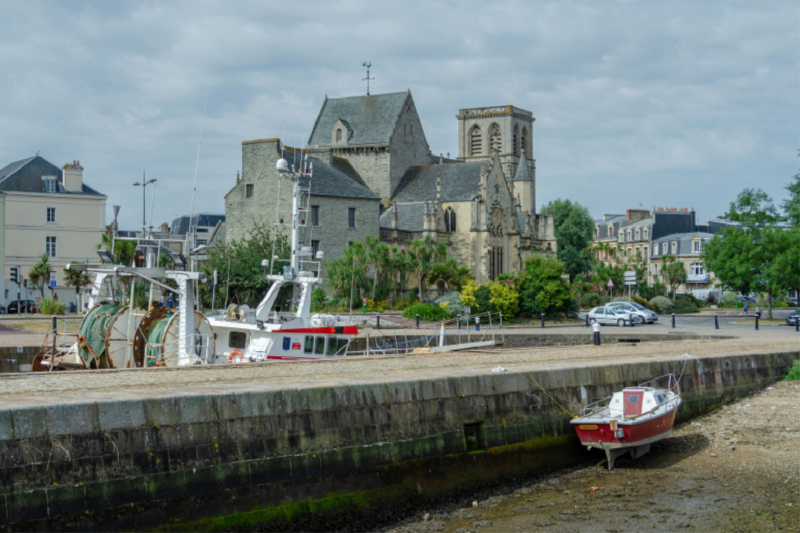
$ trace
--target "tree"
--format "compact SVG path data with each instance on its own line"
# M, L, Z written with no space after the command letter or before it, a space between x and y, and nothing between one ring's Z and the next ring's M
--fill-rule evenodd
M515 283L516 289L519 293L520 306L522 313L531 318L537 318L543 313L550 316L567 310L568 304L571 298L569 286L562 277L565 272L564 264L552 257L535 256L526 260L523 268L519 273Z
M424 280L429 271L433 261L438 251L427 234L424 239L414 238L408 249L408 255L412 269L417 273L419 288L419 297L422 302L425 297L424 288Z
M370 280L367 273L368 267L368 256L367 249L362 241L356 241L345 248L338 259L326 261L325 270L329 285L333 291L335 297L348 302L351 306L359 304L358 300L364 295L368 294L370 287Z
M516 290L512 280L497 280L489 284L490 292L490 302L493 307L506 318L512 318L519 312L519 294Z
M366 249L366 254L367 264L372 268L374 276L372 284L372 293L371 298L374 302L376 295L376 291L379 285L384 286L384 268L388 262L389 247L385 243L381 243L378 236L366 236L364 242Z
M49 263L49 253L44 253L38 262L33 266L29 272L29 279L34 288L38 288L40 290L42 298L44 298L44 287L49 281L51 271L51 267Z
M395 246L392 246L387 257L387 268L390 269L395 290L395 301L399 300L402 294L406 289L407 273L411 268L410 262L406 251Z
M781 205L784 211L786 218L794 228L800 228L800 172L793 177L791 182L785 187L789 193L789 198L785 200Z
M428 282L437 285L437 289L441 295L452 290L459 291L464 283L472 277L470 269L463 266L459 266L454 258L449 258L445 261L432 264L427 277Z
M136 250L136 241L130 240L116 240L110 233L103 233L101 236L101 241L97 246L98 250L104 249L112 254L113 264L121 264L127 266L132 266L133 256Z
M558 258L564 263L566 272L572 280L578 273L587 272L591 269L591 262L586 252L587 247L591 244L595 226L594 221L586 208L569 200L558 199L553 204L553 211L555 234L558 241Z
M773 200L761 189L746 188L737 197L736 201L731 202L729 211L722 217L738 222L747 227L762 227L775 224L779 219L779 214L773 203Z
M283 265L288 265L288 262L275 261L273 255L281 259L288 259L290 248L286 235L280 232L274 235L266 223L256 223L246 238L226 243L225 247L213 248L208 252L208 260L204 262L202 269L208 280L213 279L213 271L217 269L219 282L216 288L216 303L227 301L254 306L261 301L272 284L265 275L281 273ZM201 293L205 305L211 306L212 296L210 288L203 285ZM260 265L267 258L270 266L266 269ZM273 253L273 235L274 239L274 254Z
M675 301L677 289L681 284L685 283L687 275L684 263L679 260L674 256L667 254L662 257L661 275L669 289L672 293L673 301Z

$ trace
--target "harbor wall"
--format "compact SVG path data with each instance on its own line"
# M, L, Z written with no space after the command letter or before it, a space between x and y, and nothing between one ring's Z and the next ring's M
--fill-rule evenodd
M261 385L259 389L229 391L209 390L164 397L126 396L124 391L106 401L18 405L0 404L0 530L203 530L368 529L400 518L411 509L466 494L480 486L522 476L536 476L587 457L570 426L569 401L587 404L615 391L667 373L680 374L683 397L679 419L690 419L734 398L759 389L778 379L800 355L800 351L614 363L502 372L467 371L457 374L408 377L307 386Z

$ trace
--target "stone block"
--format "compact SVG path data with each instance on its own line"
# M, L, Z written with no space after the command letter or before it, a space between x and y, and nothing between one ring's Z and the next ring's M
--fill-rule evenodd
M14 433L12 418L12 410L5 409L0 411L0 441L5 441L10 440L15 438Z
M238 407L237 406L235 394L217 394L208 397L216 420L220 421L224 421L237 418ZM193 422L196 420L191 420L189 421Z
M319 454L303 454L299 455L294 455L290 457L292 476L293 480L299 480L319 476L321 471L321 460Z
M100 431L107 431L121 429L129 429L141 427L145 425L145 418L143 401L138 399L132 399L130 400L102 401L97 404L99 427Z
M211 423L217 420L216 414L216 410L212 407L213 403L212 397L208 395L194 394L196 395L189 395L179 396L170 402L175 410L173 414L175 421L159 425L180 424Z
M15 407L12 412L12 421L14 429L14 439L32 439L47 436L47 416L44 408L26 406L24 407Z
M86 508L85 485L68 485L66 486L50 487L46 489L47 497L48 516L54 517L69 513L78 513L83 512Z
M277 457L248 461L252 485L259 485L269 483L275 483L292 479L291 459L287 456L281 457Z
M222 490L223 486L220 476L220 472L216 466L201 468L195 468L184 471L186 491L186 496L199 495L208 495Z
M7 523L12 524L17 522L39 520L48 517L47 506L47 496L45 490L39 489L40 490L23 491L12 493L5 495Z
M143 400L144 413L145 419L145 426L153 427L158 426L167 426L171 424L181 424L181 414L178 401L175 397L161 397L159 398L150 398Z
M93 403L64 403L60 404L49 405L45 408L47 428L49 436L54 436L84 434L93 434L99 431L97 404Z

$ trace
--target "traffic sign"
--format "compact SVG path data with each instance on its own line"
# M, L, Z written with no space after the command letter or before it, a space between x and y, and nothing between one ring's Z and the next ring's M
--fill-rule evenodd
M625 277L634 277L636 276L636 272L634 271L625 271L624 274Z
M53 289L56 288L57 282L57 273L55 272L51 272L50 275L49 287Z
M612 280L610 278L607 285L609 287L614 287L614 284Z
M627 286L632 286L636 285L636 284L635 280L631 281L626 279L625 283L623 283Z

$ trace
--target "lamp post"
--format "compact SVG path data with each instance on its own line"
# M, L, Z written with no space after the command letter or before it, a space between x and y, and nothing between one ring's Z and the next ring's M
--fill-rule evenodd
M142 182L137 181L133 185L142 187L143 195L143 221L142 225L143 229L143 238L146 226L146 185L153 184L158 180L152 179L148 181L145 180L145 174L143 170L143 178Z

